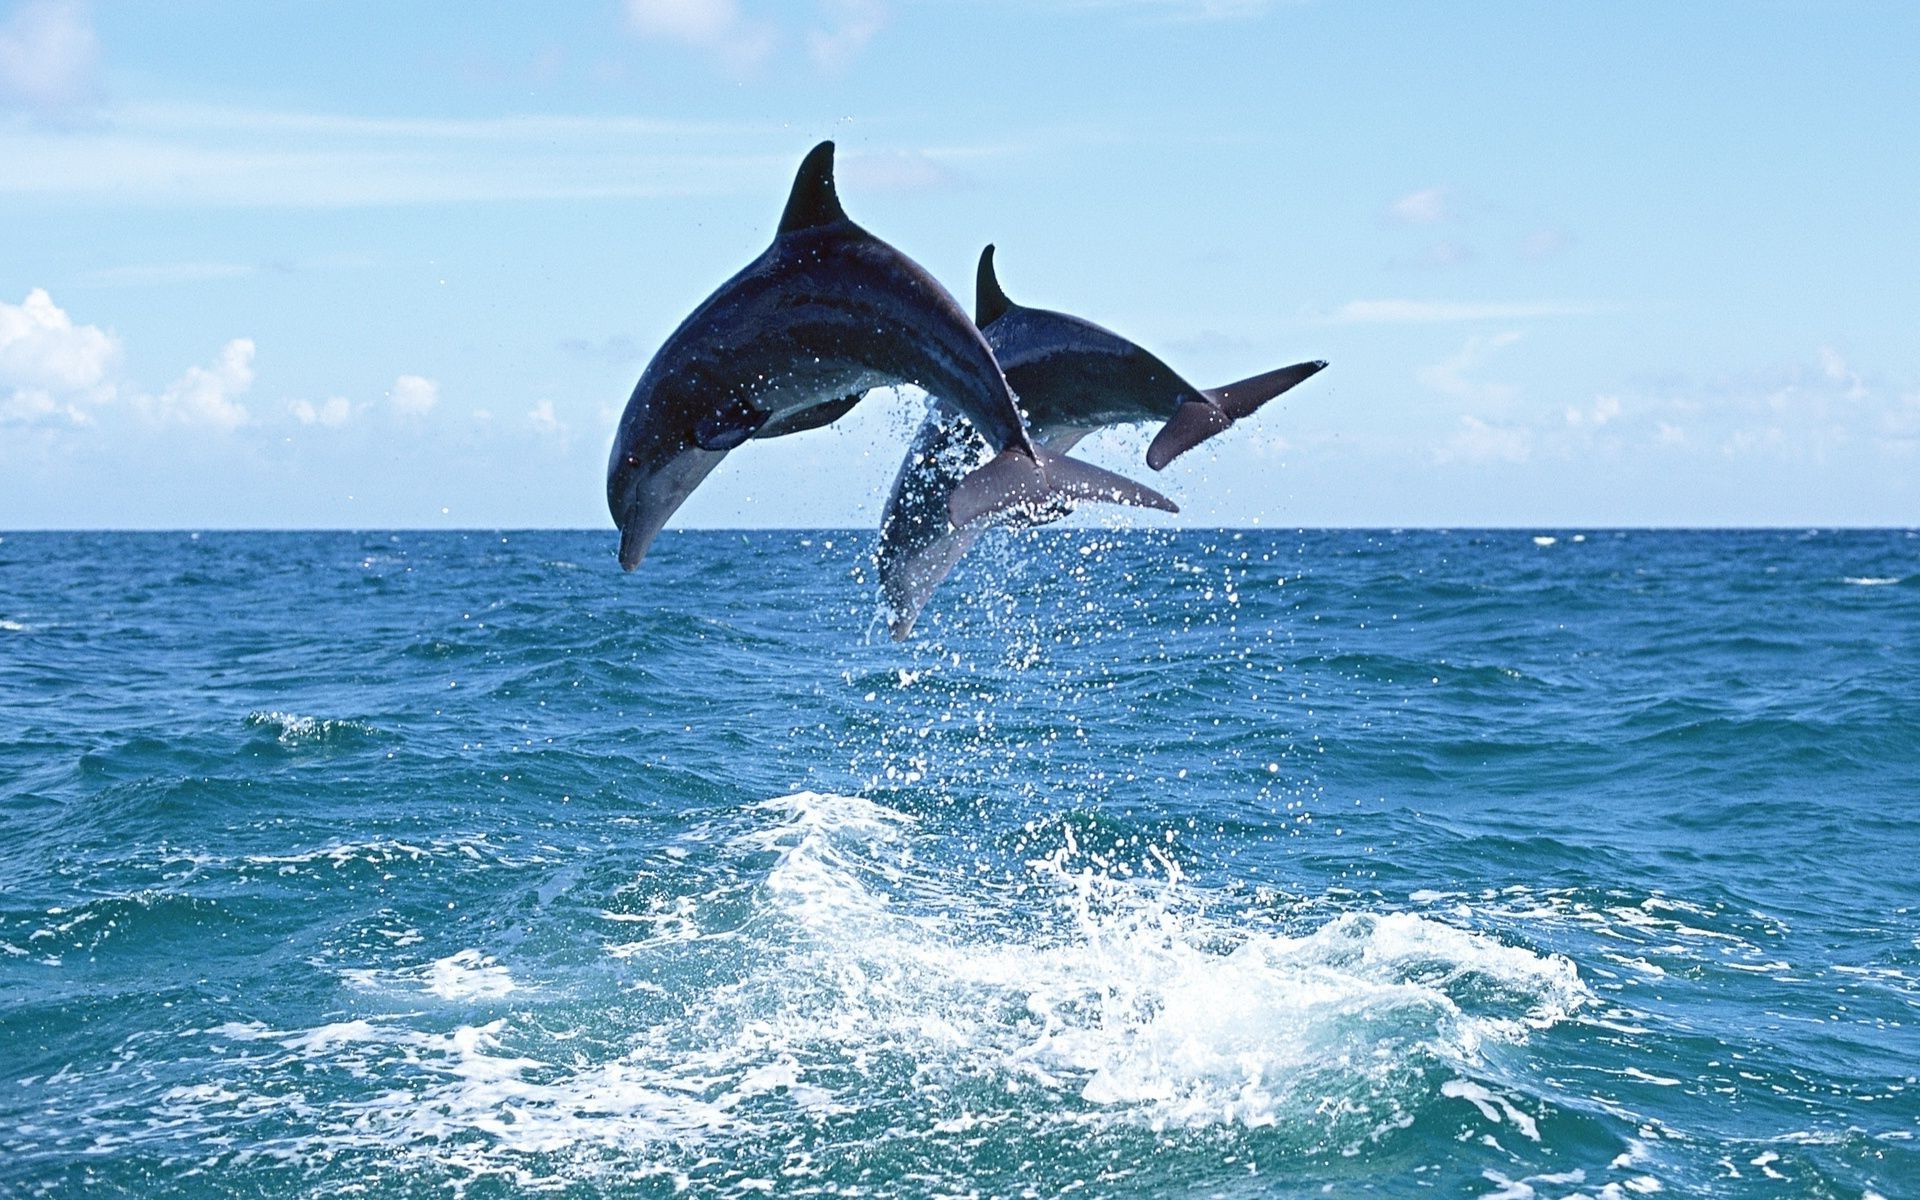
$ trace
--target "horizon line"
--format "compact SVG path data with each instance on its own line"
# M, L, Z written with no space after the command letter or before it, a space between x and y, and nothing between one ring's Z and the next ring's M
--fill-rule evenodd
M1093 525L1054 526L1056 532L1090 531L1102 534L1296 532L1442 533L1461 532L1543 532L1603 533L1624 532L1885 532L1920 533L1920 525L1831 523L1670 525L1664 524L1539 524L1459 524L1185 525L1115 528ZM183 525L163 527L36 527L0 528L0 540L10 536L71 535L139 536L183 534L352 534L383 533L495 534L560 533L618 536L612 527L542 526L203 526ZM663 530L661 536L682 534L821 533L878 535L878 530L863 526L707 526Z

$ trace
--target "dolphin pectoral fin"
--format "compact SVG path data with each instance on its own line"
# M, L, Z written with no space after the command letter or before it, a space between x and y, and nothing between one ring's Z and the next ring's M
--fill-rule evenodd
M1248 416L1269 400L1325 369L1328 364L1320 359L1281 368L1216 388L1207 389L1206 394L1230 417L1236 420Z
M1158 472L1182 453L1230 427L1234 420L1218 404L1210 400L1185 400L1151 441L1146 458L1148 466Z
M863 398L865 393L856 393L845 398L787 414L769 421L751 436L757 439L766 439L807 431L828 425L845 415Z
M1039 449L1035 458L1018 449L1007 449L960 481L949 498L949 518L956 528L1001 521L1019 525L1045 524L1065 516L1079 499L1178 512L1178 505L1161 494L1127 478L1073 458Z
M737 448L768 423L769 414L747 401L737 399L702 418L696 423L693 433L694 442L701 450L724 452Z

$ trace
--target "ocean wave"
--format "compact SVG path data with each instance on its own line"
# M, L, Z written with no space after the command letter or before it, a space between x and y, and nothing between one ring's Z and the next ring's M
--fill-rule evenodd
M370 724L358 720L320 718L275 710L251 712L246 718L246 725L275 735L275 740L284 747L319 745L352 741L372 736L376 731Z

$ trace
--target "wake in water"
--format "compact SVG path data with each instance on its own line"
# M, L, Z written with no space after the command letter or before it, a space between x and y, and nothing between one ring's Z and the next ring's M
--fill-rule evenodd
M1485 1066L1488 1047L1518 1045L1592 1001L1572 964L1409 913L1353 913L1303 924L1257 910L1221 909L1183 879L1169 844L1143 844L1135 861L1094 861L1066 831L1053 851L1008 874L960 869L920 820L859 798L800 792L684 834L608 908L598 997L582 981L524 977L513 964L472 949L397 971L342 970L342 981L375 1002L371 1014L294 1030L239 1022L193 1032L219 1065L218 1078L166 1090L139 1123L93 1112L95 1147L140 1144L181 1170L266 1158L372 1179L403 1165L459 1187L487 1177L532 1187L603 1175L745 1191L834 1185L885 1194L1006 1187L1018 1178L1113 1185L1145 1165L1111 1157L1119 1147L1168 1137L1214 1139L1246 1174L1341 1160L1385 1146L1419 1119L1478 1118L1494 1135L1537 1140L1538 1099L1508 1094ZM1055 1152L1046 1166L1004 1156L1011 1143ZM908 1160L873 1181L871 1162Z

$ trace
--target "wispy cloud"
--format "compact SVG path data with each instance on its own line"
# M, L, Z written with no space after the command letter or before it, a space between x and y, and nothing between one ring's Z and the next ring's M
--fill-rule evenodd
M110 286L152 286L188 283L196 283L243 278L258 274L261 268L255 264L203 261L185 261L168 263L131 264L85 272L80 278L86 283Z
M1480 405L1504 405L1514 397L1514 389L1509 385L1484 381L1471 377L1493 355L1521 340L1522 334L1517 331L1507 331L1498 334L1468 338L1459 351L1440 362L1421 369L1417 374L1420 382L1443 395Z
M1337 309L1328 319L1338 323L1428 323L1520 320L1594 315L1606 311L1604 307L1588 303L1563 301L1493 302L1433 301L1398 299L1353 300Z
M1758 483L1767 471L1816 465L1848 465L1848 469L1908 471L1920 452L1920 388L1882 380L1856 368L1832 347L1821 347L1800 361L1714 380L1678 380L1602 392L1584 400L1525 406L1513 389L1478 379L1478 367L1506 341L1473 339L1457 355L1420 373L1424 383L1481 411L1460 416L1456 427L1434 450L1435 461L1472 463L1593 460L1611 457L1639 459L1655 453L1742 463Z
M347 253L257 262L204 260L134 263L97 268L80 273L77 278L84 284L102 287L160 287L256 278L263 276L290 276L306 272L362 270L375 266L377 260L368 255Z
M97 88L98 44L87 7L76 0L22 0L0 24L0 97L42 114L57 114L93 99Z
M778 31L770 21L748 15L737 0L626 0L625 11L629 28L639 37L676 43L698 49L734 73L745 74L757 68L771 56L778 41Z
M808 31L806 37L809 56L818 68L833 73L840 73L849 69L887 22L888 10L883 0L822 0L822 7L828 19L823 24Z
M350 114L203 104L150 102L119 106L106 115L113 124L126 128L183 134L248 133L273 136L306 135L320 137L503 143L548 141L555 139L601 140L650 137L719 136L774 132L784 127L776 124L650 117L553 114L510 114L455 118Z
M890 8L885 0L815 0L810 6L741 0L626 0L624 8L628 29L644 41L680 45L700 53L728 73L744 79L760 72L792 41L799 40L816 69L836 74L848 70L887 23Z
M342 396L334 396L316 404L306 400L295 400L289 404L289 412L300 424L308 426L316 425L327 428L339 428L347 424L356 411L350 400Z
M368 116L190 105L136 105L104 110L84 128L56 129L28 119L0 117L0 194L84 199L94 203L271 207L328 207L762 194L797 161L794 130L779 123L675 122L636 117L517 115L464 119ZM947 164L1019 150L999 142L984 142L846 154L842 170L852 179L868 173L899 186L936 186L948 181Z
M1443 187L1430 187L1411 192L1395 200L1387 209L1388 218L1397 223L1411 225L1431 225L1446 221L1452 214L1449 190Z
M1070 7L1091 10L1100 10L1168 21L1203 22L1246 20L1257 17L1282 4L1297 4L1301 0L1067 0Z

